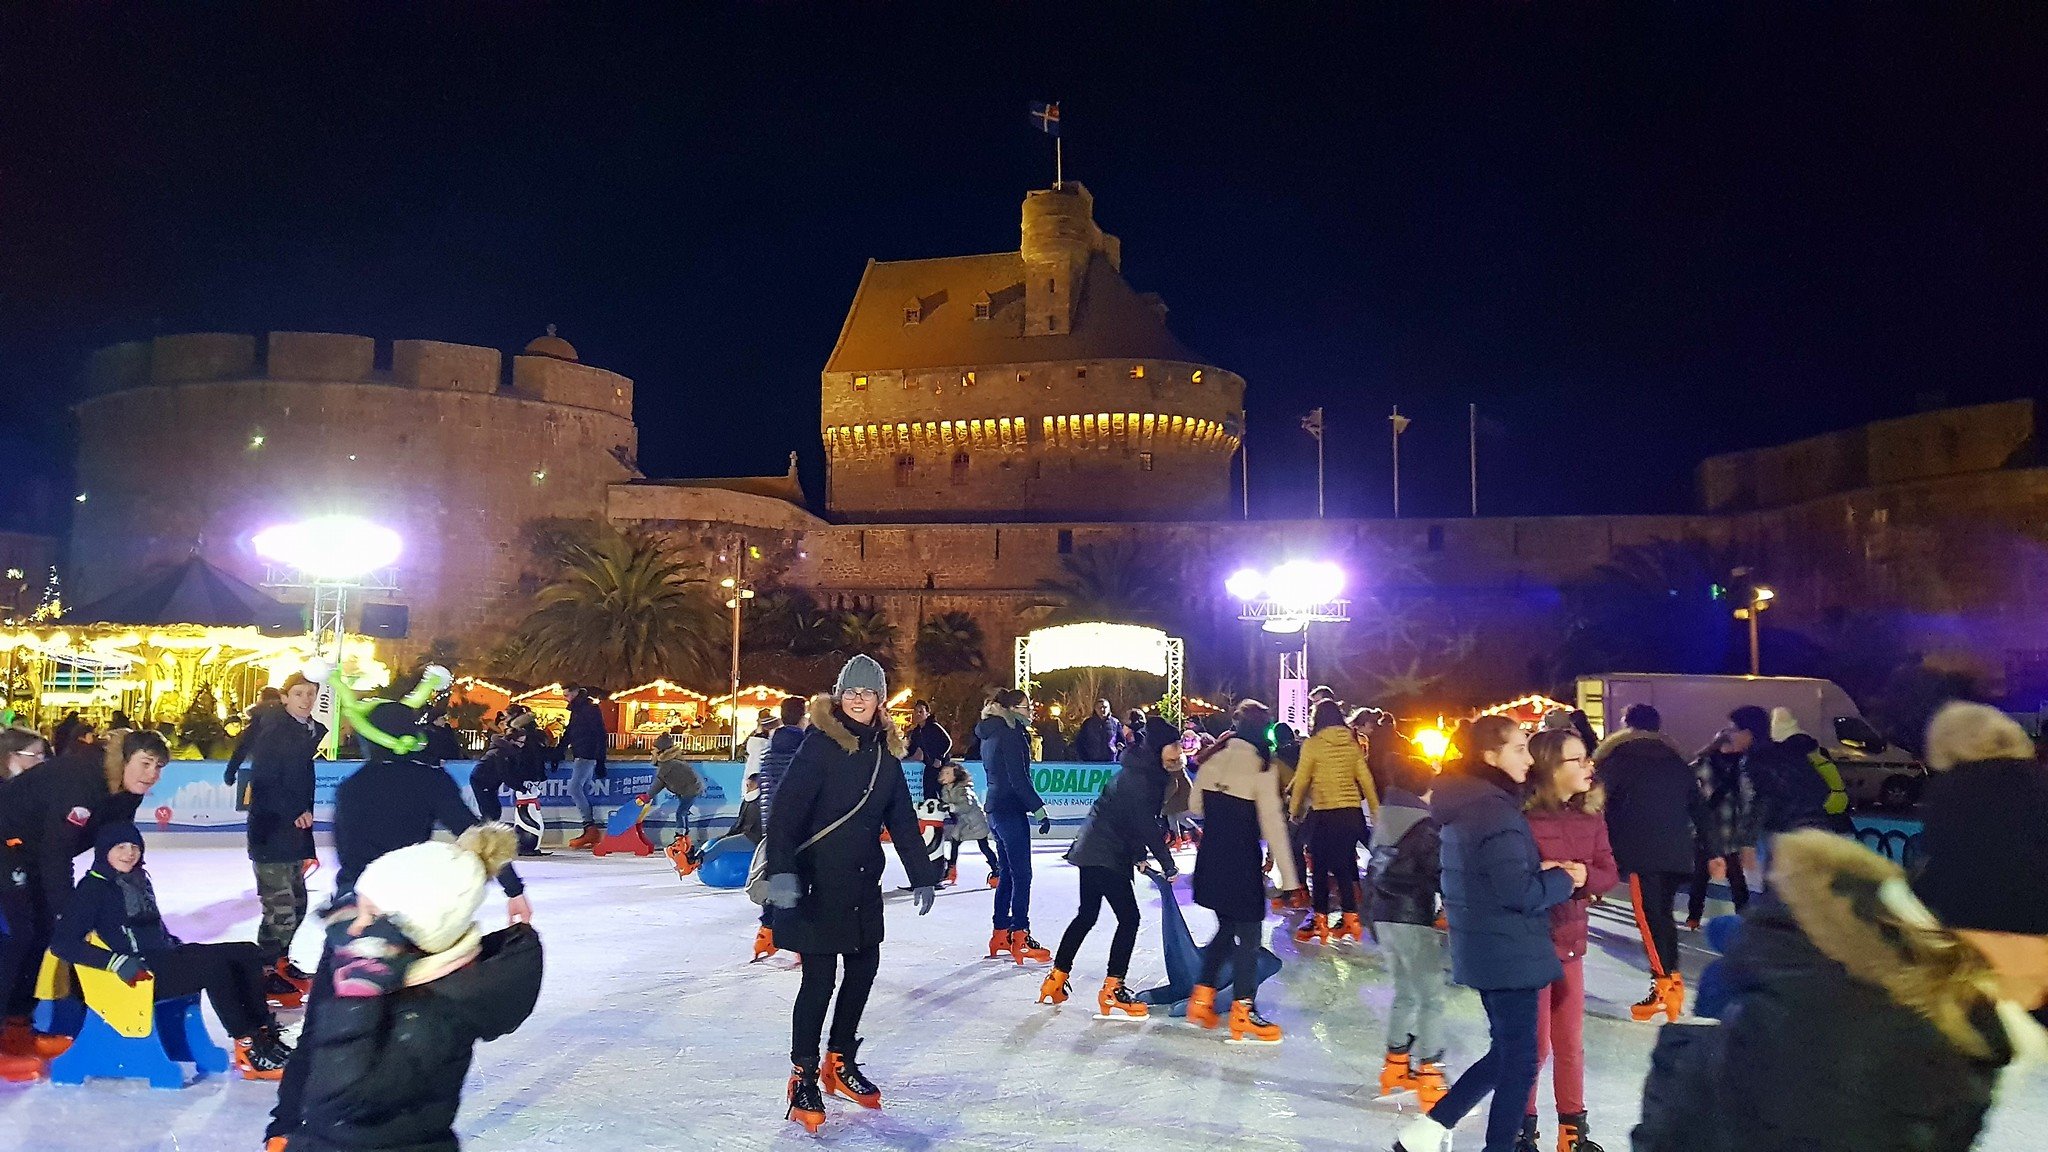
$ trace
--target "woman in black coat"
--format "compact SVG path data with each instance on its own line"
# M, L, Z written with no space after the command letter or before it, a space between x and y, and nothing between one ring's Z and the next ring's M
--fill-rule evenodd
M886 826L909 880L920 915L930 912L940 869L925 853L900 760L904 740L882 709L887 690L884 670L867 656L856 656L841 671L833 695L813 697L809 706L810 727L775 792L767 824L767 903L774 907L774 944L801 955L803 978L793 1009L792 1072L788 1085L789 1117L813 1132L824 1122L823 1092L842 1095L868 1108L881 1107L881 1093L856 1065L859 1023L878 968L883 931L881 830ZM818 1045L841 959L845 970L822 1069Z
M1771 898L1748 913L1720 968L1733 999L1720 1024L1669 1024L1660 1032L1633 1142L1635 1152L1967 1152L1980 1133L2001 1072L2018 1054L2048 1052L2048 1036L2030 1015L2042 1001L2040 970L2009 982L1965 930L1939 923L1908 887L1902 869L1851 840L1812 829L1783 834L1772 851ZM2041 907L2036 887L2012 907ZM2000 880L1986 886L2009 897L2020 893Z
M1080 946L1095 924L1105 900L1117 917L1104 985L1098 997L1099 1019L1144 1019L1148 1008L1123 986L1140 925L1140 914L1132 888L1132 870L1150 854L1168 879L1177 874L1160 816L1166 795L1170 768L1163 762L1162 751L1169 743L1177 747L1178 731L1171 723L1156 715L1140 721L1142 728L1121 754L1122 766L1097 799L1065 858L1080 869L1080 902L1075 916L1062 936L1052 970L1040 987L1039 1002L1063 1003L1070 995L1068 979Z

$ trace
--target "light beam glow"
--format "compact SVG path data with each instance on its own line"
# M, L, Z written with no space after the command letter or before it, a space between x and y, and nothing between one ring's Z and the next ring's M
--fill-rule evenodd
M254 549L267 559L291 565L317 579L350 580L393 565L401 555L402 541L395 531L354 516L334 515L266 528L253 538Z

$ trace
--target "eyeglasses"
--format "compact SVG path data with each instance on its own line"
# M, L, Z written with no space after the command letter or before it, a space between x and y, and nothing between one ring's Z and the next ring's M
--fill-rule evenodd
M841 693L842 699L849 698L872 700L879 700L879 694L872 689L860 688L850 688Z

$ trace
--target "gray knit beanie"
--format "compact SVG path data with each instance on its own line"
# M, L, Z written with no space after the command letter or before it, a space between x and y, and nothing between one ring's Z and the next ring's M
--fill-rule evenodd
M885 700L887 696L886 672L875 660L863 653L852 657L840 671L834 689L835 697L853 689L869 689Z

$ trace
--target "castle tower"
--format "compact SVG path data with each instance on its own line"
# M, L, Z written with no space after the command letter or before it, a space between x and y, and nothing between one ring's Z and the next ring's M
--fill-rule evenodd
M1122 276L1120 242L1097 226L1088 189L1072 181L1060 188L1033 191L1023 200L1020 248L1013 253L869 263L821 380L828 511L847 520L1193 520L1222 512L1230 499L1230 465L1243 421L1243 379L1196 357L1172 335L1159 297L1135 291Z

